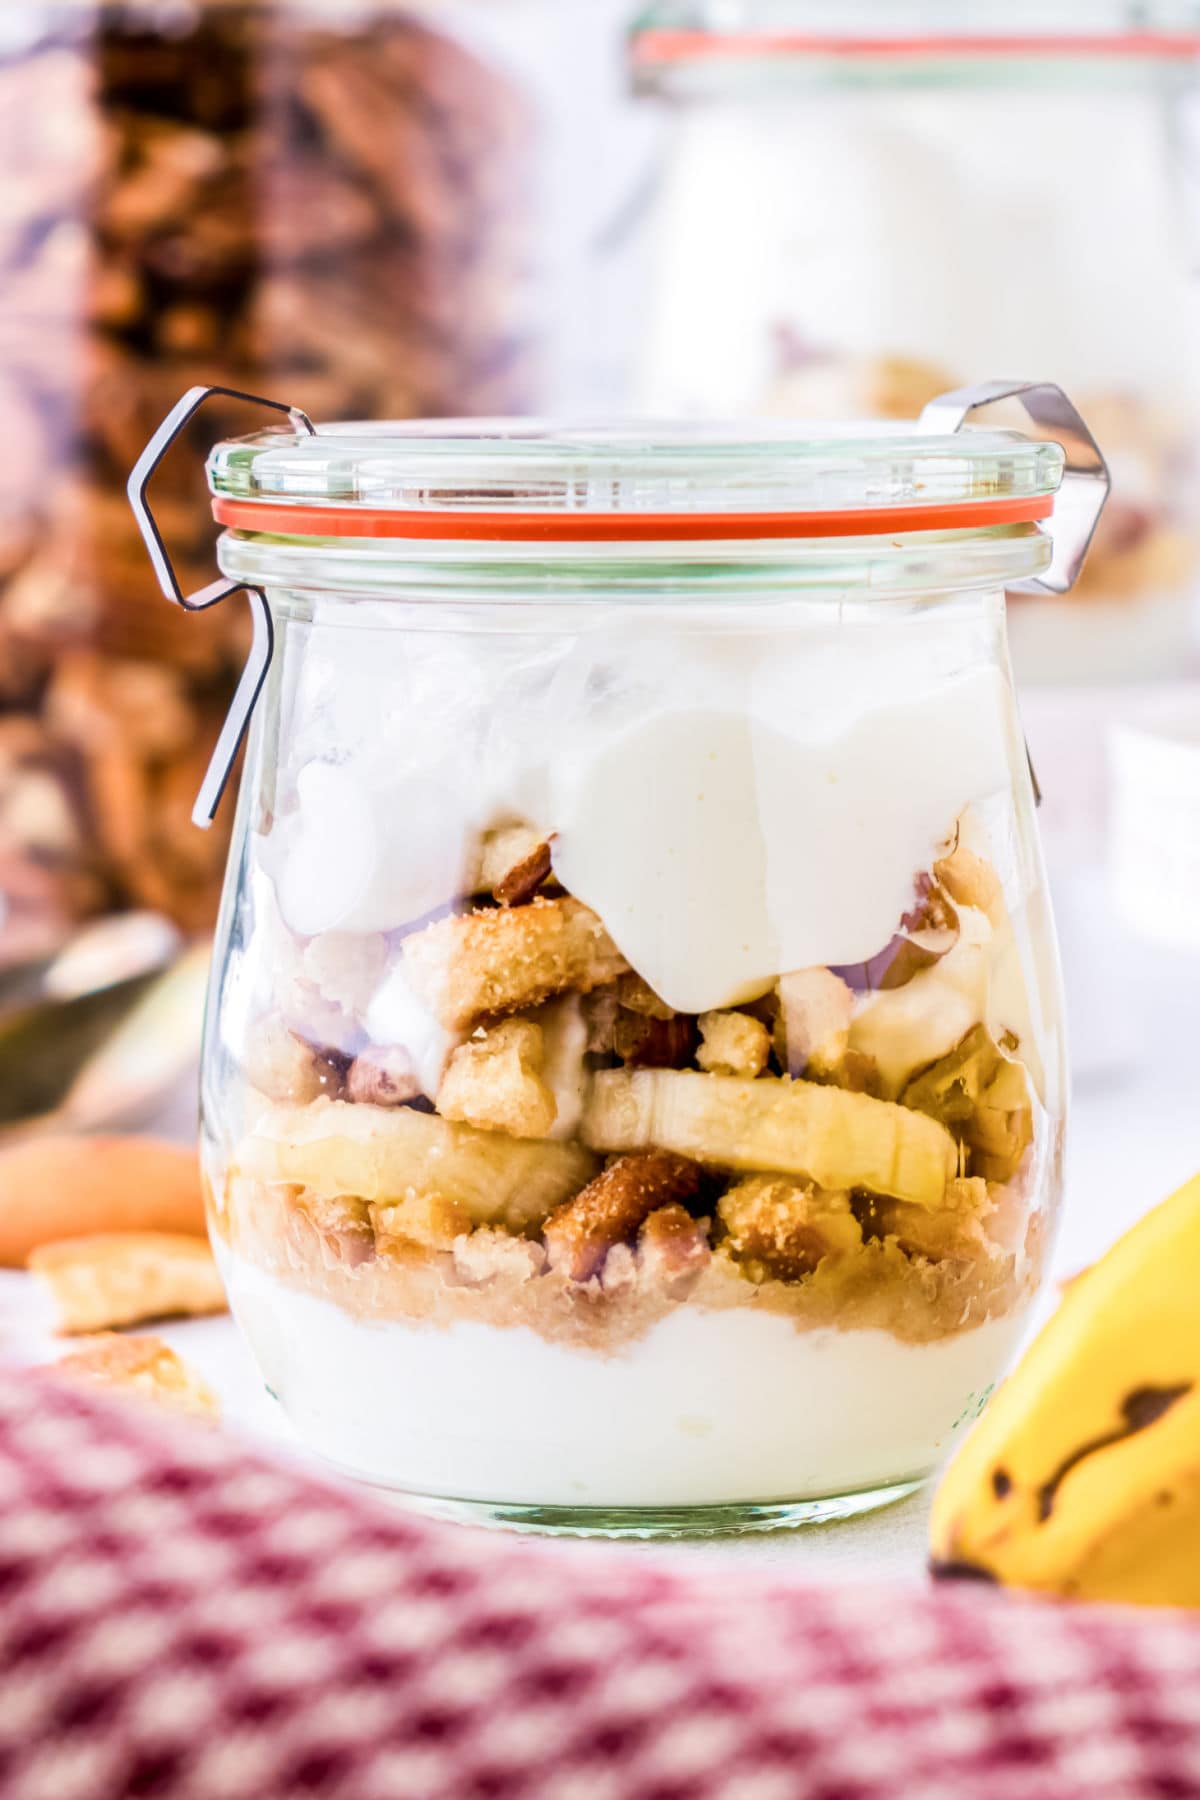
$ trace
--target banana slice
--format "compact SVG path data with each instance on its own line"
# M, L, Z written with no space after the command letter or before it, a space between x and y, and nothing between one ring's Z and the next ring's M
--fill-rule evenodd
M484 1131L409 1108L386 1108L321 1099L307 1106L272 1105L256 1120L254 1131L244 1139L236 1161L240 1171L268 1182L296 1184L322 1195L351 1194L369 1202L399 1201L409 1194L435 1194L465 1207L473 1223L500 1223L518 1231L538 1222L590 1180L596 1170L596 1160L577 1144L515 1139L494 1131Z
M935 1119L868 1096L805 1082L762 1077L754 1081L686 1071L634 1070L598 1073L583 1120L584 1141L600 1151L627 1151L655 1147L732 1169L801 1175L828 1189L861 1188L929 1207L939 1207L958 1165L955 1141Z

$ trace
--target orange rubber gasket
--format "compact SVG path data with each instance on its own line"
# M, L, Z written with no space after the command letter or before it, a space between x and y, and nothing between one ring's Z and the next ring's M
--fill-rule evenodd
M633 62L655 65L699 58L748 57L785 53L851 57L899 57L923 59L993 56L1132 56L1152 58L1193 57L1200 53L1200 33L1135 32L1111 35L1081 33L973 36L964 34L929 37L863 37L787 32L732 32L727 34L651 28L634 35Z
M1053 512L1053 495L1039 495L974 501L805 512L714 513L578 513L411 511L392 508L298 505L216 496L211 507L216 522L235 530L293 536L520 542L624 542L831 538L1033 522L1048 518Z

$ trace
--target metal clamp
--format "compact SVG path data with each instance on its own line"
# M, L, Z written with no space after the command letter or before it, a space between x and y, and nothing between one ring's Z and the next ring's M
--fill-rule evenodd
M1019 399L1033 424L1051 434L1066 452L1066 463L1054 510L1051 565L1044 575L1011 583L1009 591L1065 593L1072 587L1080 571L1111 488L1108 466L1083 417L1057 384L997 380L953 390L930 401L919 416L918 428L921 433L955 434L975 410L1006 399Z
M183 593L147 497L148 485L166 453L192 416L214 394L285 413L294 428L316 436L316 428L306 413L279 401L221 386L197 386L188 390L166 416L135 463L127 484L128 499L165 599L188 611L201 611L236 593L246 593L254 626L250 652L213 752L192 813L193 823L206 829L212 822L271 663L274 635L272 621L264 593L256 587L219 578L187 596Z

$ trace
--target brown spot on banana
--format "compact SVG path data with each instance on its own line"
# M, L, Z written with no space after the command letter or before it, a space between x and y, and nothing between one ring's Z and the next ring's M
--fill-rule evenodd
M965 1559L942 1559L932 1558L929 1562L929 1573L936 1580L967 1580L998 1585L998 1577L988 1568Z
M1121 1403L1121 1415L1124 1422L1120 1428L1085 1443L1065 1459L1053 1476L1038 1491L1038 1523L1045 1522L1051 1516L1059 1487L1069 1472L1088 1456L1132 1436L1154 1424L1179 1400L1191 1392L1193 1384L1189 1382L1170 1387L1143 1387L1131 1391Z

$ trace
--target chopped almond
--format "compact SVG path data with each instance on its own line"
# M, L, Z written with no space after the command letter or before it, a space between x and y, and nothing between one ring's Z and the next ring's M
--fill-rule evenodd
M30 1253L28 1268L48 1286L57 1311L57 1329L65 1334L97 1331L175 1315L200 1315L225 1311L227 1299L207 1239L176 1234L129 1232L91 1235L40 1246Z
M438 1108L443 1117L520 1138L547 1138L555 1122L557 1109L553 1093L542 1078L544 1050L542 1027L530 1020L511 1019L479 1032L453 1052L438 1094Z

